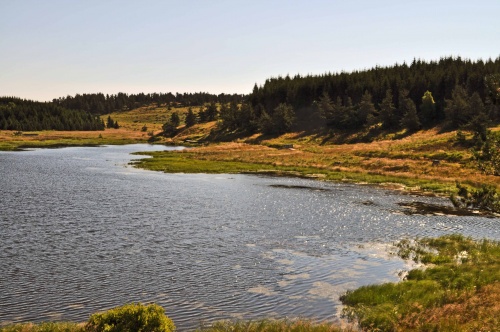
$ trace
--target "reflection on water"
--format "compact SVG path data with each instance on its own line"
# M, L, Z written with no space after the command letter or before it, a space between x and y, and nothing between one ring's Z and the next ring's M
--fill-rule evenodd
M434 236L457 232L479 238L500 239L497 220L475 216L405 215L401 202L417 201L428 204L449 204L446 199L400 195L396 192L355 185L328 183L310 180L237 175L167 174L138 170L126 165L133 157L128 152L160 149L149 145L130 145L29 151L18 153L0 153L1 204L0 225L0 322L55 320L85 321L91 313L134 301L155 302L163 306L181 330L197 327L200 322L231 318L288 317L300 316L323 320L335 320L340 312L338 296L347 290L366 284L398 280L398 272L406 268L405 263L389 253L391 243L403 237Z

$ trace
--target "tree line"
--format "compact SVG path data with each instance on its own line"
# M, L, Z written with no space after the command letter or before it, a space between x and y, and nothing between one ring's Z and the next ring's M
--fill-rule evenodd
M288 131L327 128L341 130L361 131L368 128L393 131L407 129L411 131L440 125L445 129L465 128L479 124L483 127L500 121L499 83L500 79L500 58L486 61L481 60L473 61L465 59L448 57L429 62L414 60L409 66L405 63L387 67L377 67L363 71L345 72L333 74L270 78L261 86L255 85L253 91L240 106L231 103L222 105L218 114L221 129L254 132L259 130L265 133L283 133Z
M81 130L85 131L96 130L104 130L104 122L97 116L84 111L67 109L58 105L21 99L13 97L0 97L0 130L32 131L43 130Z
M125 111L144 106L155 105L158 107L165 105L169 107L201 106L207 103L218 103L241 102L245 96L238 94L211 94L202 92L194 93L178 93L174 94L169 92L167 93L148 93L128 94L124 93L110 94L97 93L87 94L77 94L74 96L69 96L53 99L53 103L69 109L83 110L97 115L107 114L118 111Z

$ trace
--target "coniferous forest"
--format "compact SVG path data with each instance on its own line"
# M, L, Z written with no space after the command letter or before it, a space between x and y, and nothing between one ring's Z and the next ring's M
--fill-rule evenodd
M97 116L84 111L67 109L52 103L44 103L10 97L0 97L0 130L32 131L43 130L82 130L86 131L95 130L104 130L104 124L101 119Z
M190 106L199 106L200 110L191 123L219 120L219 130L249 134L257 132L268 134L280 134L291 131L328 129L338 131L357 131L378 130L397 131L405 129L410 132L439 125L444 129L482 127L500 123L500 58L474 61L457 57L446 57L436 61L425 61L414 59L410 65L406 63L357 71L303 76L269 78L260 86L256 84L249 95L234 94L184 93L150 93L105 95L101 93L86 94L56 98L50 104L5 97L0 99L0 129L21 130L100 130L105 126L96 116L116 112L124 111L147 105Z
M500 119L500 57L494 60L482 61L473 61L450 57L428 62L415 60L410 64L403 63L388 67L380 67L348 73L343 72L332 74L269 78L262 86L255 85L245 104L238 111L221 113L222 127L231 130L241 130L252 132L259 130L265 133L276 134L294 130L318 129L322 127L339 130L359 131L375 125L378 129L394 131L405 129L412 131L439 125L446 129L455 129L469 126L476 122L487 124L498 123Z
M100 93L84 94L78 94L74 96L61 97L57 99L53 99L53 103L69 109L83 110L91 113L100 115L109 113L129 110L143 106L155 104L158 106L165 104L175 106L201 106L207 103L218 103L241 102L244 96L237 94L230 95L222 93L218 95L200 92L196 93L178 93L174 94L169 92L167 93L146 93L132 94L120 93L113 95Z

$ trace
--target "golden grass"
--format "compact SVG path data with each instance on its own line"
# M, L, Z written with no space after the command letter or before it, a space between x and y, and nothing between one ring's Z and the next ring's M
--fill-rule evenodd
M427 326L437 327L439 331L500 331L500 281L483 287L474 294L466 293L458 297L455 302L432 308L427 309L404 318L401 322L401 328L397 331L422 331Z
M189 158L222 163L225 162L256 163L281 167L292 167L301 168L302 175L343 173L348 174L345 179L354 181L381 182L383 178L402 183L414 189L432 190L448 194L455 190L455 180L473 185L492 184L500 188L500 180L496 177L483 174L475 168L471 160L472 155L469 150L458 146L454 143L455 132L441 134L434 130L426 130L399 140L384 140L371 143L343 144L321 144L321 138L314 136L306 136L302 133L291 133L275 138L261 140L259 144L249 144L260 138L254 137L234 142L215 144L194 148L189 151ZM293 149L283 149L275 148L293 142ZM440 165L433 166L433 159L440 159ZM335 176L326 175L326 178L335 178Z
M395 134L388 134L371 143L340 144L333 138L324 133L288 133L279 137L267 138L259 134L225 143L213 143L207 146L198 146L190 151L189 158L215 162L238 162L238 172L244 163L265 165L278 168L300 168L300 174L307 176L318 174L327 179L377 183L384 182L398 182L417 190L428 190L441 192L447 194L455 190L455 180L471 185L491 184L500 189L500 180L496 177L483 174L474 167L470 150L455 144L456 132L440 133L436 128L418 132L400 139L394 139ZM121 128L90 132L48 131L35 132L36 136L15 136L13 131L0 131L0 150L14 150L20 147L38 146L42 147L76 145L121 144L139 142L147 142L151 134L160 134L162 125L168 120L173 112L177 112L182 119L177 136L170 138L159 137L155 143L184 145L188 141L206 142L217 125L216 121L196 125L185 129L182 123L188 107L168 109L164 107L147 106L124 112L111 113L111 117L120 124ZM276 149L284 144L293 144L293 149ZM440 160L440 166L432 166L435 159ZM145 124L147 131L141 131ZM103 115L104 122L108 115ZM228 167L219 168L226 171ZM497 131L500 127L491 129Z

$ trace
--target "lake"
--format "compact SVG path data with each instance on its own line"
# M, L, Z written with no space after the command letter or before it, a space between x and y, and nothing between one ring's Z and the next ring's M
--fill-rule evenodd
M450 206L448 199L413 195L367 186L291 178L248 175L167 174L136 169L128 163L140 157L129 154L136 151L150 151L181 148L136 144L136 145L50 149L36 149L20 152L0 152L0 325L15 322L54 320L86 321L91 313L131 302L154 302L162 305L181 331L196 328L200 323L223 319L250 319L276 317L304 317L318 320L337 321L342 307L337 298L347 290L368 284L399 280L398 273L409 268L405 262L395 256L391 244L401 239L459 233L476 238L500 239L498 219L476 216L410 215L401 204L418 202Z

